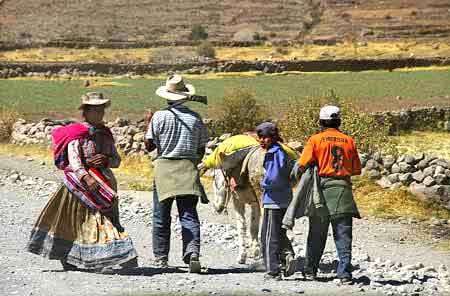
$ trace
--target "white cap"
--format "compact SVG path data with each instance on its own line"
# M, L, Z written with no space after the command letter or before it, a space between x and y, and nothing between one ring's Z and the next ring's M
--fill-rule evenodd
M322 120L339 119L340 117L340 110L338 107L334 106L325 106L321 108L320 113L320 119Z

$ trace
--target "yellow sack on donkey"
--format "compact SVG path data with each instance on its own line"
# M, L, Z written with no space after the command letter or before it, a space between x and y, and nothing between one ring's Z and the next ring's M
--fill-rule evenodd
M228 155L239 150L249 147L259 145L259 142L253 136L247 135L236 135L230 137L218 145L214 151L202 161L206 168L216 168L221 166L225 155ZM280 143L290 159L298 159L298 154L295 150L288 146L282 143Z
M246 135L236 135L230 137L219 144L213 152L202 161L206 168L216 168L221 166L223 159L225 155L230 154L238 150L252 146L260 145L254 137Z

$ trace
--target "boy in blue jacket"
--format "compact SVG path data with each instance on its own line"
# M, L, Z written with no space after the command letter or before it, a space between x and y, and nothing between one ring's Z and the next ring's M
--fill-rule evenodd
M260 184L263 191L262 203L264 210L263 220L261 232L261 245L264 263L267 273L264 278L271 279L280 280L282 271L285 277L292 275L295 271L294 252L291 243L286 234L286 229L282 228L282 221L287 208L292 198L292 190L290 182L289 158L278 142L282 142L278 129L275 124L269 122L265 122L257 126L256 131L260 145L263 149L267 150L264 161L264 166L265 172L264 177Z

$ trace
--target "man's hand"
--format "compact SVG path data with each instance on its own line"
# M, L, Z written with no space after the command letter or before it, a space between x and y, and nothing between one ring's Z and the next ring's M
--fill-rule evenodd
M95 179L93 177L89 175L85 175L82 179L82 180L86 185L89 191L93 191L97 190L97 189L99 185Z
M145 147L148 152L151 152L157 148L156 146L151 139L144 139L144 141Z
M303 169L297 161L296 161L291 171L290 176L291 181L295 184L300 180L301 176L304 171L304 167Z
M145 116L144 118L145 118L144 120L146 128L147 129L153 116L153 112L150 110L149 109Z
M100 167L104 167L108 162L108 157L105 155L101 154L97 154L91 158L87 163L88 166L97 168Z

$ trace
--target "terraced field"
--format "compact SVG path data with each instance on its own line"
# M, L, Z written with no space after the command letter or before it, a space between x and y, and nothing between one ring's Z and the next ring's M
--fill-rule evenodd
M322 39L353 40L437 38L448 38L450 34L450 19L449 15L450 3L446 0L392 0L388 1L368 0L278 0L272 1L256 0L194 1L190 0L182 1L141 0L133 1L124 0L74 1L62 0L58 1L50 0L1 0L0 5L1 41L25 44L62 40L71 41L89 41L106 42L110 41L131 42L174 41L188 40L189 34L194 24L200 24L207 29L210 40L226 42L232 40L237 32L246 33L245 39L253 39L252 32L259 32L258 36L271 41L288 40L292 41L306 39L319 41Z

